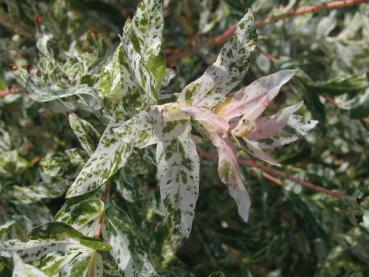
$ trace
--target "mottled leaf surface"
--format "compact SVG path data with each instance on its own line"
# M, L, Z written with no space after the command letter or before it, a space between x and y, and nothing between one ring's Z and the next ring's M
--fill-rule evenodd
M157 276L155 270L148 259L137 232L135 225L127 214L122 210L116 206L113 202L109 202L106 209L106 216L103 234L104 239L109 242L112 247L111 254L119 268L127 277L136 276Z
M177 229L186 237L190 235L195 208L199 192L199 160L196 149L196 146L189 134L185 133L176 139L158 143L157 147L156 156L158 172L157 175L160 188L162 202L165 208L170 215Z
M231 40L225 44L221 50L217 59L204 73L201 77L188 85L184 88L179 97L179 102L199 106L211 107L217 104L241 81L248 69L249 62L249 58L256 45L256 32L254 20L250 10L239 22L235 33Z

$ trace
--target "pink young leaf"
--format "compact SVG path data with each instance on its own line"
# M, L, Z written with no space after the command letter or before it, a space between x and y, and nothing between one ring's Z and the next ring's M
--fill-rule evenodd
M238 126L234 130L234 132L237 136L244 137L251 140L266 139L278 135L281 131L287 124L288 121L293 113L300 109L304 102L300 102L300 103L287 107L281 110L277 113L271 116L265 117L260 117L254 121L249 124L244 125L242 121L240 121Z
M296 71L294 70L284 70L261 78L255 81L248 86L235 93L231 98L230 102L222 107L220 111L218 111L219 116L223 117L227 122L236 117L243 116L243 120L246 122L250 122L259 117L274 98L278 95L280 88L290 80L294 75Z
M185 113L193 117L193 119L198 121L206 128L209 133L223 134L227 134L229 127L228 123L223 120L223 119L218 117L217 115L207 108L194 106L181 106L180 109Z
M229 193L233 199L237 202L238 212L242 219L246 222L248 222L249 210L251 203L249 195L242 181L241 173L238 164L236 155L231 143L230 139L224 139L216 135L212 137L213 144L217 147L218 153L218 171L219 177L223 183L227 185Z

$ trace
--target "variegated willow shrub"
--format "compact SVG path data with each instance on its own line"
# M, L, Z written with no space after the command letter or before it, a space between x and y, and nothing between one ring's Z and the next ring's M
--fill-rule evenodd
M265 111L284 85L290 81L297 72L293 68L279 71L256 80L245 87L234 91L247 72L250 58L258 42L253 15L250 11L239 21L235 34L221 49L215 62L197 79L183 88L182 92L162 93L174 77L174 71L167 67L162 49L163 19L162 3L158 0L144 0L139 5L133 18L125 23L119 44L113 52L108 49L102 38L91 33L86 37L90 50L82 52L78 45L72 43L67 51L55 49L53 36L41 25L37 33L38 64L27 70L20 67L17 73L18 82L29 92L34 102L46 102L55 110L69 112L69 123L81 147L70 149L63 155L48 157L40 163L48 174L49 186L44 187L48 194L58 196L67 190L65 202L52 221L33 229L26 240L10 240L0 243L0 254L15 276L128 276L154 276L165 271L183 239L190 236L199 194L200 174L200 160L196 145L201 142L210 142L218 151L218 176L236 203L240 217L247 223L251 202L237 160L237 152L245 150L251 156L274 165L280 165L267 152L293 142L306 135L318 123L295 114L303 106L302 102L286 107L273 114L263 115ZM145 184L155 173L160 192L160 200L151 202L151 207L131 201L139 195L159 199L158 195L147 189ZM58 165L64 159L77 168L78 175L63 175L69 170ZM99 126L95 126L82 117L87 114L92 115ZM34 199L44 191L32 191ZM133 204L140 212L129 209ZM97 129L105 129L101 135ZM145 225L137 224L140 219ZM118 201L122 196L126 201Z

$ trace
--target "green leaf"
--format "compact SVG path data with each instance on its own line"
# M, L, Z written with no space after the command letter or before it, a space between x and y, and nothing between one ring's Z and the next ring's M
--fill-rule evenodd
M125 58L121 44L120 44L115 51L112 57L110 58L108 63L102 67L102 69L99 80L97 84L98 91L101 97L108 97L114 100L119 101L126 91L125 87L132 82L129 74L124 74L121 63L121 60ZM125 85L122 84L125 83Z
M103 263L101 255L95 251L90 251L86 252L82 252L73 259L68 263L63 266L61 272L60 271L61 276L80 277L80 276L87 277L103 277L104 273Z
M230 41L223 46L215 63L208 67L204 74L198 79L186 86L182 91L179 97L179 102L199 106L212 107L219 103L234 87L238 85L247 72L249 64L249 58L256 45L256 30L253 16L250 10L239 22L235 33Z
M110 245L106 243L86 236L82 234L72 227L67 224L60 222L51 222L41 226L33 229L29 235L31 239L36 240L53 240L58 241L69 240L73 240L79 242L80 244L95 250L105 251L109 251L111 249Z
M199 159L196 150L196 146L189 134L186 133L174 140L158 143L156 155L158 171L158 180L160 188L162 202L165 208L170 215L176 227L185 237L189 237L191 231L192 223L194 216L194 212L199 192Z
M101 200L93 199L88 199L78 203L68 202L61 208L55 217L57 221L63 222L70 225L77 230L83 234L90 237L94 237L100 218L104 212L104 204Z
M87 153L91 155L97 147L100 136L100 135L94 127L88 122L80 118L76 115L76 114L72 113L68 115L70 125L73 131L80 143L82 147Z
M368 87L368 82L365 75L351 75L349 76L341 76L335 77L326 81L318 82L311 82L313 81L308 82L308 86L313 93L325 93L333 96L337 96L343 94L356 92L364 90Z
M7 90L8 88L7 84L6 83L3 79L0 78L0 90Z
M166 62L166 58L164 54L162 53L161 53L157 56L150 56L149 60L147 61L147 65L149 69L153 74L157 82L159 88L163 83L167 73Z
M350 99L346 99L348 95L345 95L346 97L340 99L336 99L337 105L340 108L348 111L351 118L358 119L364 118L368 116L369 116L369 89L367 89L367 90Z
M324 134L326 133L326 116L325 107L321 102L319 98L319 94L317 93L315 89L312 89L308 87L306 87L304 83L298 79L295 78L292 82L293 86L292 85L293 90L297 93L303 93L305 102L307 107L312 114L313 118L319 121L319 125L318 125L323 135Z
M135 229L134 224L128 215L124 211L117 207L111 200L107 205L105 222L103 230L103 238L110 243L112 247L111 254L120 269L127 277L136 276L155 276L157 275L153 267L148 259L144 249Z

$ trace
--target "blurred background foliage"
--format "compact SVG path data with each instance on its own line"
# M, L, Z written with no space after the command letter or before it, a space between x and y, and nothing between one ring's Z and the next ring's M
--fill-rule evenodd
M155 216L160 194L155 183L155 169L151 162L152 153L146 153L147 160L141 162L133 157L131 162L138 165L124 169L115 182L115 200L130 213L146 237L152 260L162 260L176 250L176 256L162 265L161 274L168 276L369 276L369 54L369 4L360 4L338 9L326 9L284 19L258 28L258 47L243 85L264 75L286 68L296 68L300 71L275 102L274 108L305 99L305 116L319 120L319 127L306 139L273 153L283 166L277 170L299 179L287 178L256 168L243 166L243 173L253 201L249 224L244 224L237 214L235 205L216 175L215 158L202 157L200 196L191 237L179 246L175 245L160 217ZM138 2L130 0L0 0L0 174L0 240L15 238L25 241L30 230L34 227L52 220L64 201L64 193L76 176L88 157L71 130L67 114L73 111L89 122L102 134L104 126L94 113L81 109L61 109L56 105L35 102L28 97L26 90L5 95L7 90L22 88L21 83L14 73L15 68L32 71L38 59L36 44L36 28L43 28L53 35L53 52L61 60L72 59L65 53L104 56L118 43L123 24L133 14ZM192 46L223 33L249 9L253 11L255 18L260 20L291 11L295 8L322 3L322 1L180 0L164 0L165 10L164 51L169 58L182 45ZM215 58L220 45L210 45L170 64L176 76L165 90L165 95L169 98L179 92L183 86L200 74ZM297 180L306 180L329 191L325 194L307 187ZM0 276L7 276L10 268L0 262ZM199 148L200 154L214 150L206 143ZM69 75L73 77L73 70L65 70ZM241 152L240 158L249 158Z

